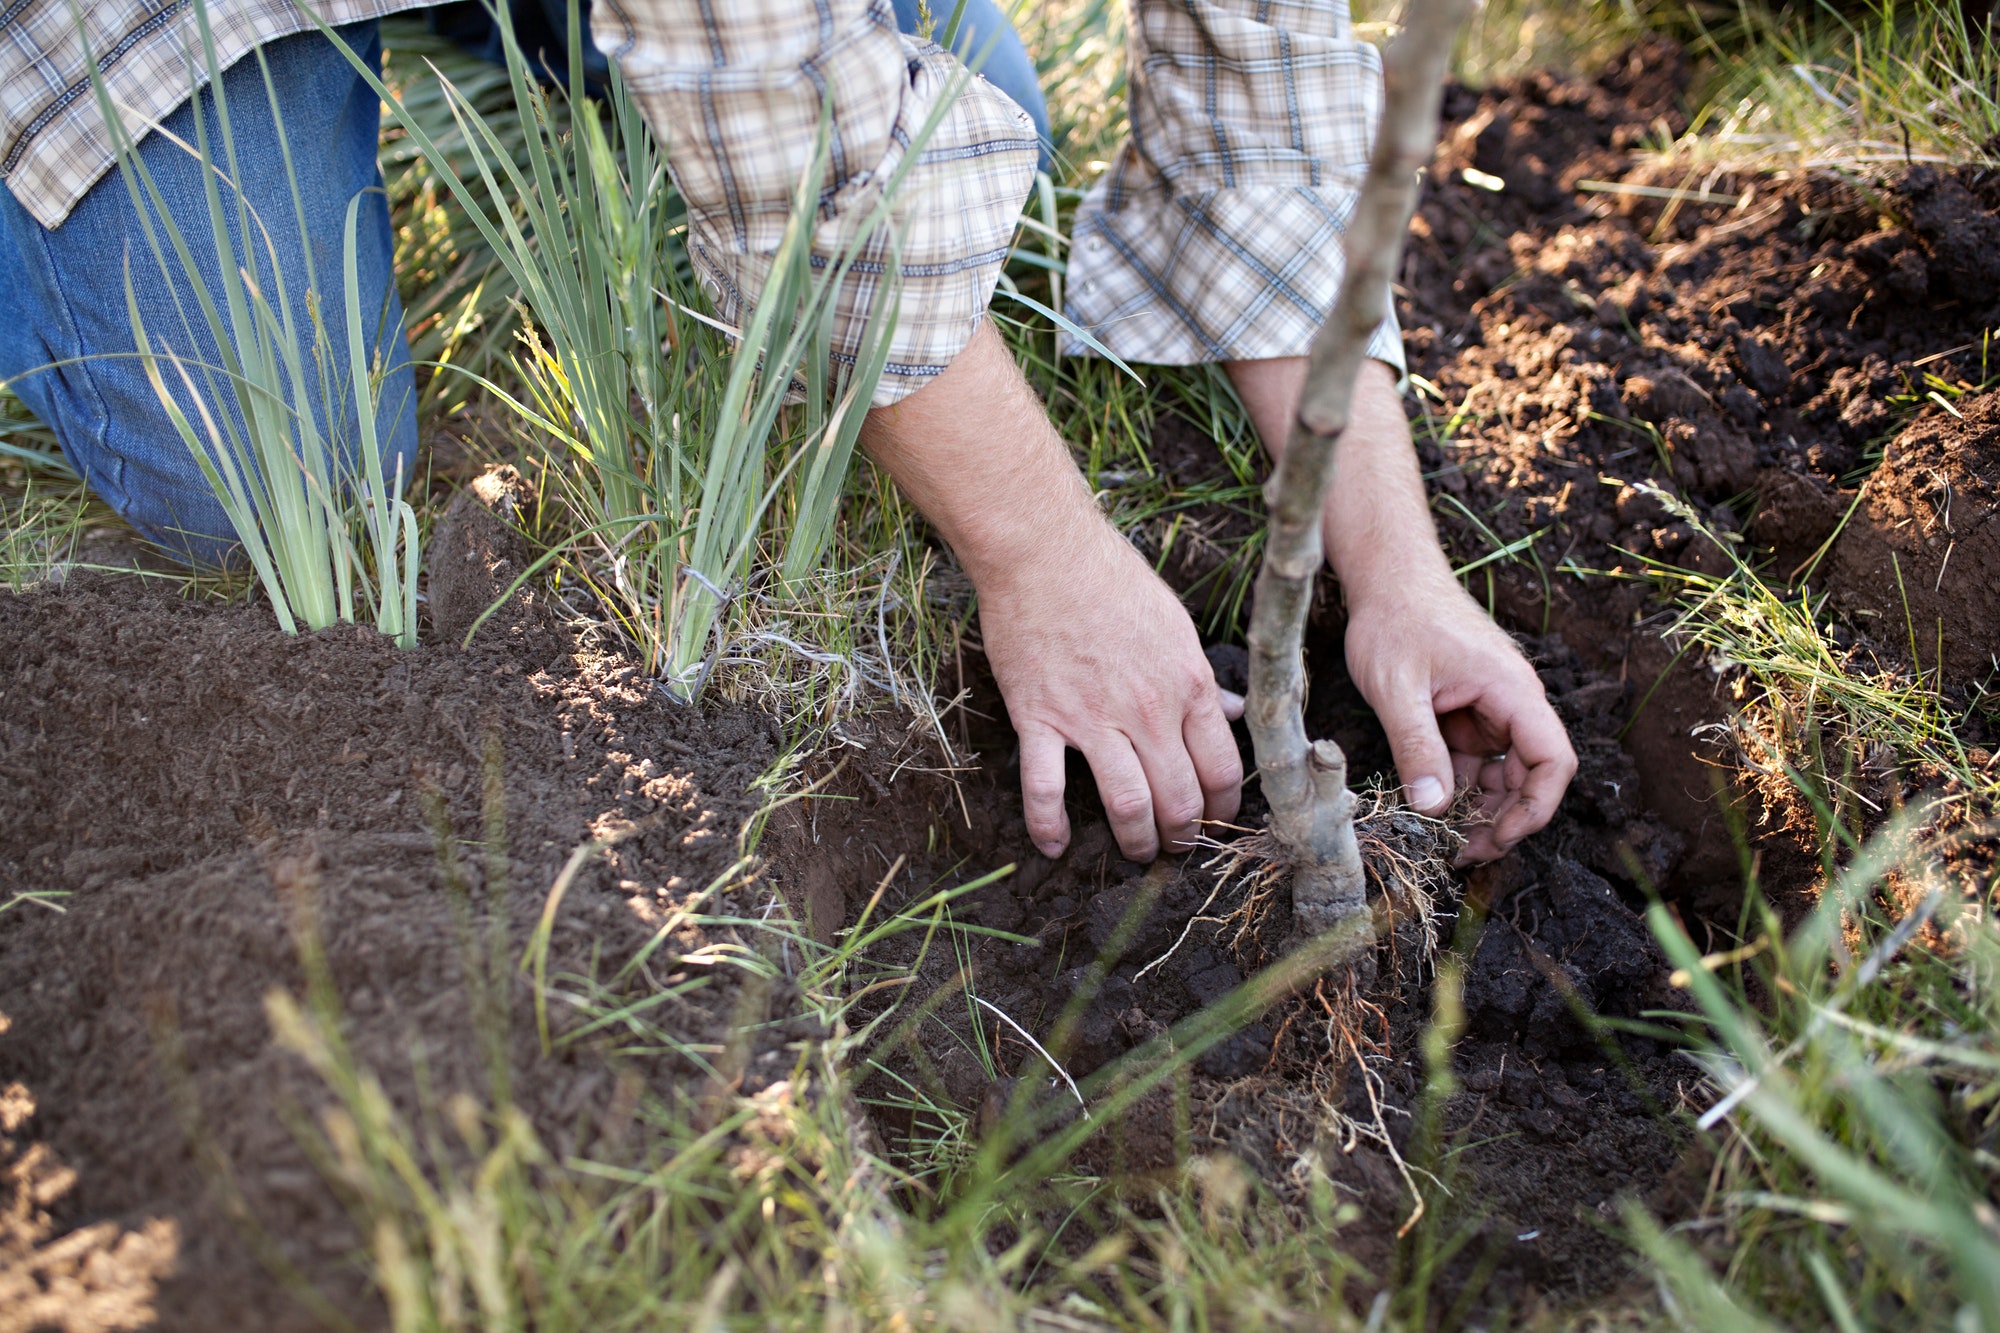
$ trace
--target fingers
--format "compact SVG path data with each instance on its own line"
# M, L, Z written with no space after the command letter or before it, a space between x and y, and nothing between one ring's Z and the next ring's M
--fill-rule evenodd
M1519 794L1509 807L1499 812L1492 830L1496 841L1507 849L1547 824L1577 769L1577 760L1565 729L1537 687L1535 699L1511 718L1511 742L1506 763L1508 790Z
M1141 863L1155 860L1160 846L1154 811L1159 802L1148 780L1150 775L1171 779L1165 772L1149 775L1129 740L1119 733L1104 733L1082 748L1094 774L1108 823L1124 857ZM1167 807L1176 813L1175 828L1186 821L1177 815L1188 803L1184 791L1168 798ZM1192 768L1189 764L1184 785L1197 793L1192 808L1199 809L1198 788L1193 781Z
M1400 681L1383 693L1384 697L1371 701L1387 734L1408 805L1426 814L1439 814L1449 805L1454 777L1453 759L1443 737L1429 692L1420 681Z
M1493 835L1493 825L1483 824L1465 830L1467 841L1456 857L1454 864L1461 868L1480 863L1496 860L1505 855L1509 849L1500 845Z
M1577 762L1566 732L1536 682L1516 682L1475 706L1481 716L1475 720L1462 716L1446 720L1445 731L1454 738L1454 745L1478 748L1453 755L1459 771L1473 769L1475 785L1485 794L1482 805L1489 822L1472 829L1459 859L1461 864L1496 859L1548 823L1576 770Z
M1042 727L1024 727L1019 734L1021 782L1026 826L1031 838L1042 853L1052 859L1059 857L1067 847L1070 837L1070 826L1064 803L1065 771L1065 742L1059 734Z
M1246 705L1245 697L1232 691L1218 688L1222 716L1228 721L1233 722L1242 718Z
M1137 855L1121 835L1119 843L1129 859L1147 861L1163 849L1176 853L1190 849L1199 833L1200 821L1205 813L1206 797L1180 735L1176 733L1162 743L1141 743L1137 753L1150 794L1150 816L1158 833L1144 855Z
M1228 724L1212 694L1193 703L1177 730L1149 729L1134 737L1108 732L1082 747L1096 779L1101 801L1122 854L1132 861L1151 862L1163 849L1177 854L1195 845L1203 819L1229 819L1237 810L1243 778L1241 760Z
M1200 702L1191 710L1182 727L1182 740L1187 754L1190 758L1203 800L1202 819L1210 821L1224 821L1234 817L1239 807L1243 775L1241 758L1227 720L1228 703L1225 697L1221 709Z

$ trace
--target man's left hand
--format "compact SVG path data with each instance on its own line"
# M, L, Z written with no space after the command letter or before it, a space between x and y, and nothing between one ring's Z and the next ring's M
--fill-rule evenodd
M1449 809L1454 783L1477 787L1485 820L1466 829L1465 862L1495 859L1548 822L1578 765L1567 736L1521 650L1460 587L1438 542L1392 370L1369 360L1357 378L1349 424L1337 446L1335 476L1321 522L1325 546L1350 614L1346 653L1350 674L1386 728L1409 805L1430 815ZM1275 456L1284 448L1306 372L1303 357L1226 363L1259 434Z
M1453 785L1477 788L1483 821L1469 827L1462 861L1494 860L1548 822L1578 765L1572 747L1534 671L1515 644L1453 578L1433 578L1377 589L1348 588L1347 661L1351 677L1384 726L1410 805L1429 814L1447 809Z

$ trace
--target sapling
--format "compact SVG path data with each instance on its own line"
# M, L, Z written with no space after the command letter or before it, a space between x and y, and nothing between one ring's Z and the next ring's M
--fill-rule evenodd
M1345 237L1346 271L1336 305L1310 347L1306 381L1287 444L1266 488L1269 532L1249 629L1250 675L1246 714L1275 841L1292 868L1294 915L1299 933L1310 938L1339 930L1353 937L1333 956L1351 960L1373 941L1365 874L1354 830L1354 798L1347 788L1345 755L1332 740L1308 741L1304 725L1305 678L1302 643L1314 582L1322 560L1321 514L1336 460L1336 444L1349 421L1353 392L1370 337L1388 314L1388 293L1416 197L1419 175L1435 148L1443 80L1450 51L1473 0L1411 0L1404 27L1384 55L1384 106L1367 175Z

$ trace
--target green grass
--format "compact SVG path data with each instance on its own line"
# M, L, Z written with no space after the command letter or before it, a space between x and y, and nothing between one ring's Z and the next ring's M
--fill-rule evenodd
M379 400L385 372L382 351L365 345L357 269L357 221L361 195L348 203L341 280L312 271L313 238L301 236L305 274L284 273L270 234L287 220L257 216L240 189L241 169L208 8L198 0L193 11L208 88L194 91L196 142L173 144L201 162L206 218L173 216L99 78L92 83L118 155L118 173L143 225L144 253L169 283L177 273L193 280L196 310L176 305L176 325L150 329L144 325L129 266L123 275L134 341L157 399L206 479L282 628L289 634L368 616L380 631L407 647L415 645L419 538L415 512L402 498L406 477L386 475L380 420L396 420L396 406ZM219 257L220 292L204 288L188 232ZM347 346L335 347L320 311L337 302L344 306ZM220 365L208 365L186 351L198 344L197 328L205 329L218 349ZM283 162L299 229L306 225L290 150ZM266 92L275 107L276 89L258 51ZM289 292L301 278L306 298L296 310ZM350 441L341 425L351 409L358 435ZM169 387L185 391L193 416ZM210 139L210 109L218 138ZM283 144L282 108L276 120Z
M1839 8L1824 4L1779 12L1748 4L1714 24L1698 22L1693 49L1710 57L1715 67L1704 101L1680 147L1691 154L1741 167L1870 171L1919 162L1994 162L2000 146L2000 48L1966 17L1960 0L1877 0Z

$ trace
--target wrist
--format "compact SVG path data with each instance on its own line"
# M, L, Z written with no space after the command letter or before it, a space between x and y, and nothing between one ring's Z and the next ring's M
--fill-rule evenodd
M1337 559L1330 562L1340 583L1343 602L1351 616L1400 613L1415 605L1434 604L1445 599L1456 601L1467 596L1441 551L1433 543L1414 544L1420 549L1392 553L1376 552L1365 558Z
M1086 494L1079 503L1052 502L1009 522L1002 519L952 543L952 550L984 602L1006 601L1018 595L1034 595L1056 583L1073 587L1080 582L1100 582L1123 564L1144 561Z

